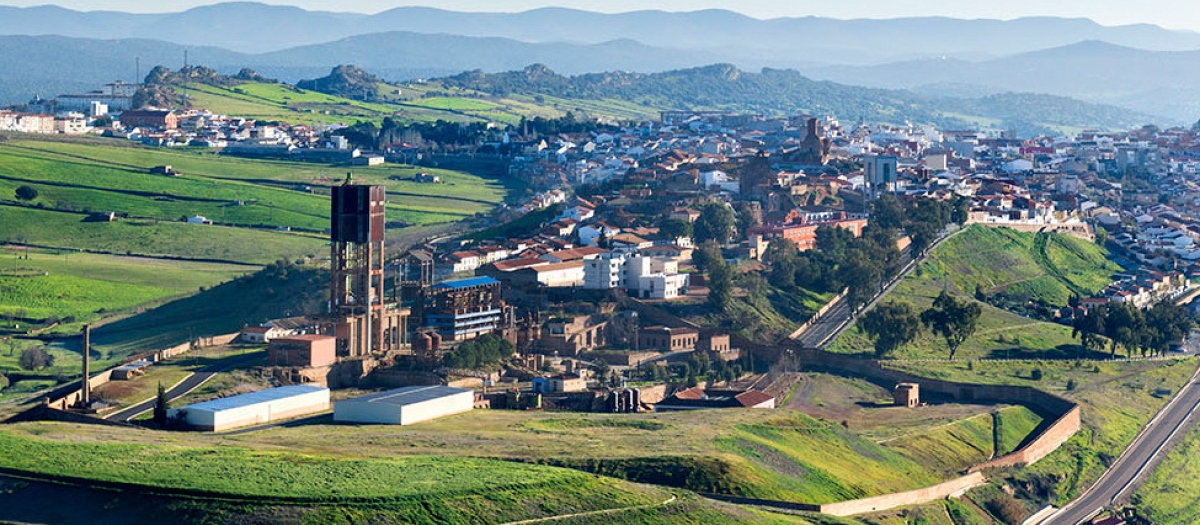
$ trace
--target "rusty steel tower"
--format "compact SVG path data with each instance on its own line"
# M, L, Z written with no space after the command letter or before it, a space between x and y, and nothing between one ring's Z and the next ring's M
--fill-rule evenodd
M344 183L332 187L331 228L331 312L335 325L335 334L338 339L340 355L364 356L383 349L385 341L384 304L384 267L385 191L382 186L356 185L352 183L352 178L349 174Z

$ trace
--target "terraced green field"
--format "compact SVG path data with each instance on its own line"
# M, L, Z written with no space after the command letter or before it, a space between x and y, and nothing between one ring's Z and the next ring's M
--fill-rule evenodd
M524 117L558 118L569 112L588 118L594 117L608 120L625 119L643 119L657 116L658 108L622 100L578 100L539 96L498 96L472 91L446 87L437 82L396 85L378 84L379 102L364 102L302 89L282 84L246 83L228 87L193 83L187 85L187 92L194 106L223 114L264 120L314 124L344 123L351 124L357 121L381 121L385 116L408 122L431 122L437 120L456 122L487 121L516 124Z
M146 220L121 220L111 223L83 222L84 216L72 213L13 207L0 205L0 242L31 244L62 249L86 250L115 254L163 256L263 264L276 260L283 256L299 257L325 253L327 241L305 235L239 228Z

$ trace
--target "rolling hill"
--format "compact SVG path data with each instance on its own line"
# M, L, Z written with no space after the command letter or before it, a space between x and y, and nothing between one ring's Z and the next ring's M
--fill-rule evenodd
M561 75L542 65L533 65L522 70L493 74L475 71L440 79L440 83L454 88L508 95L539 95L569 98L626 100L664 109L712 109L761 112L766 114L805 113L889 122L915 121L932 123L946 127L975 126L990 122L1025 134L1091 126L1125 129L1149 121L1149 117L1111 106L1089 104L1061 97L1027 94L1003 94L974 99L926 97L909 91L864 88L811 79L793 70L764 69L759 73L745 72L730 64L715 65L649 74L616 72L567 76Z

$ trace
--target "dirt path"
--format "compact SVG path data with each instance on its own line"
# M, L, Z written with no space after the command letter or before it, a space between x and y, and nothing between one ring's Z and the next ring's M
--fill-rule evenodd
M582 517L599 516L613 514L620 512L653 508L665 506L673 503L677 500L677 496L673 495L668 499L659 503L620 508L569 514L526 520L508 522L500 525L523 525L557 521Z

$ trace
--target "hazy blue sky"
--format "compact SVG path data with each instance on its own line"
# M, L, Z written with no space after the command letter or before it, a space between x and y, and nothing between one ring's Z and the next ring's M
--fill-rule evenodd
M731 9L761 18L810 15L849 18L865 17L874 18L939 15L966 18L997 18L1006 19L1024 16L1046 15L1090 18L1106 25L1137 23L1152 23L1172 28L1200 30L1200 8L1194 0L981 0L741 0L737 1L723 0L434 0L423 2L387 0L351 0L339 2L324 0L267 0L267 3L295 5L308 9L362 12L372 13L403 5L429 5L448 9L482 11L517 11L551 5L607 12L616 12L650 8L681 11L709 8ZM53 3L76 9L104 9L143 12L175 11L215 2L200 0L68 0L0 0L0 4L17 5L34 5Z

